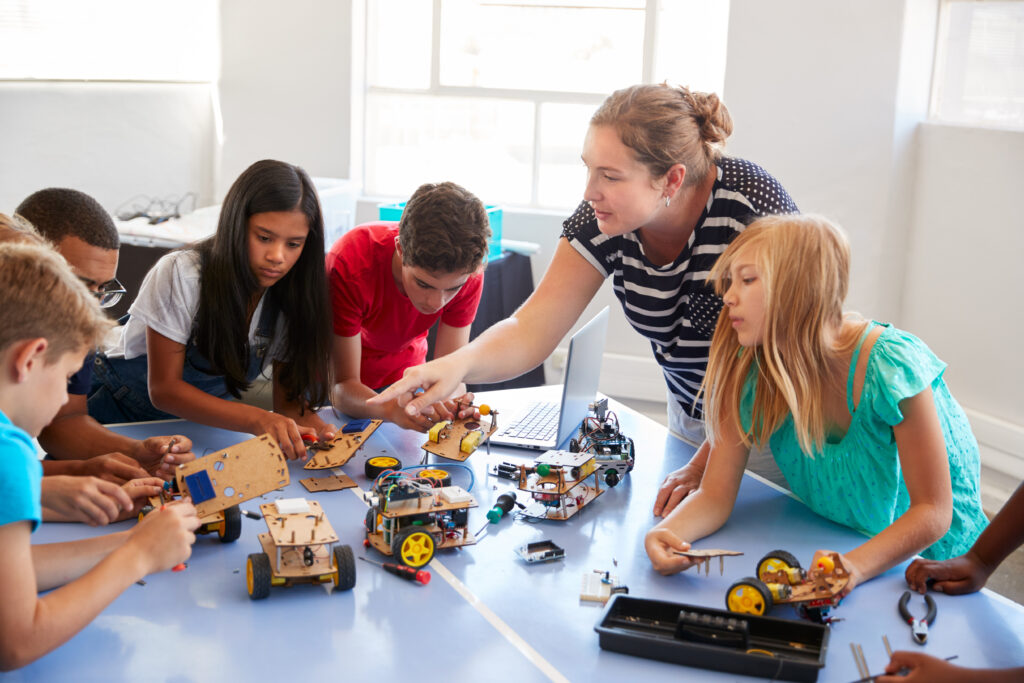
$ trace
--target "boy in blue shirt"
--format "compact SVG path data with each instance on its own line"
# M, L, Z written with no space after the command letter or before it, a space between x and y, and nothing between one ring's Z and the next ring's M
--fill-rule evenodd
M8 670L24 666L71 638L132 583L150 573L170 568L188 558L199 522L192 504L176 503L150 515L129 531L67 543L31 546L30 535L41 523L40 486L42 472L31 441L67 401L67 379L80 368L87 352L111 326L94 299L61 258L47 248L22 244L1 244L0 249L0 373L0 545L5 551L0 567L0 585L4 585L4 598L0 602L0 669ZM41 597L38 592L56 589Z

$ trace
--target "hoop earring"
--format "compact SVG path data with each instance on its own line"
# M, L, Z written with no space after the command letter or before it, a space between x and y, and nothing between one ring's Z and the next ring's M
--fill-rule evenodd
M670 206L671 197L667 196L665 198L665 206L668 207Z

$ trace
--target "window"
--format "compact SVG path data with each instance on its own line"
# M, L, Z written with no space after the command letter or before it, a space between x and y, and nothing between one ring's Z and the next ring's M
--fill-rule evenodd
M218 3L214 0L178 0L172 3L118 0L0 0L0 79L177 81L208 82L215 81L219 70Z
M369 0L367 5L364 187L367 194L406 197L422 182L451 180L464 185L488 203L566 209L579 203L586 174L579 156L590 115L611 91L636 83L670 81L700 90L722 92L729 2L722 0L560 0L556 1L412 0Z
M987 124L1024 129L1024 2L1005 0L968 1L964 0L946 0L941 7L936 65L932 98L932 117L939 120L960 123Z

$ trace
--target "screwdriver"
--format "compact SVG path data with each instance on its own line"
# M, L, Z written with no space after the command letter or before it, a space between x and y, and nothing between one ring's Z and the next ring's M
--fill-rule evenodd
M377 562L359 555L359 559L382 567L386 571L409 581L414 581L424 585L428 584L431 579L431 575L429 571L423 570L418 570L401 564L386 562Z
M507 492L499 495L494 506L487 512L486 516L489 524L497 524L504 515L511 511L517 503L514 493ZM476 533L477 537L487 527L487 523Z

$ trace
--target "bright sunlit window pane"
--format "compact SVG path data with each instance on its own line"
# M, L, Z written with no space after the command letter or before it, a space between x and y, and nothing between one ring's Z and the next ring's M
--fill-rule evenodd
M372 194L407 197L422 183L450 180L463 185L487 203L499 201L517 204L530 204L534 108L532 104L499 99L437 98L411 95L371 94L367 100L366 132L368 149L373 150L367 157L366 180L367 191Z
M543 104L541 108L540 154L538 200L540 206L557 208L573 206L582 199L586 177L586 171L581 159L583 140L586 134L590 119L597 107L588 105Z
M951 1L946 4L939 40L939 53L933 98L933 114L937 119L961 123L985 123L1024 129L1024 2L975 2Z
M657 39L652 81L656 83L666 81L672 84L686 85L693 90L723 94L727 46L729 2L722 0L672 0L659 4L657 20Z
M215 0L178 0L173 3L157 3L132 0L0 0L0 78L21 79L86 79L207 82L215 80L219 71L218 4Z
M643 60L644 2L561 2L556 3L518 2L491 2L468 0L442 0L440 55L440 81L442 85L572 92L603 92L612 84L628 84L641 80Z
M432 3L428 0L382 0L369 3L367 10L368 31L367 44L367 77L369 85L394 88L426 89L430 86Z

